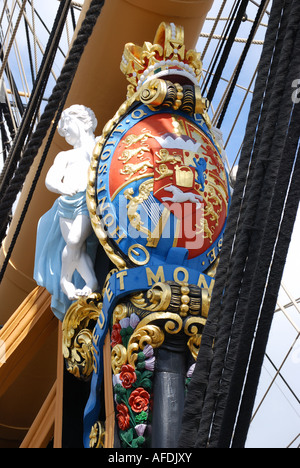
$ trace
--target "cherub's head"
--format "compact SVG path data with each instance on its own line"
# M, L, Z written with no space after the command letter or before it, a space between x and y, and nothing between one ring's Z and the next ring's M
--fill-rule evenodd
M61 136L65 138L67 142L71 145L75 145L78 140L85 134L89 135L93 135L96 129L98 123L94 113L91 109L81 105L74 105L69 108L63 111L61 118L58 125L58 131Z

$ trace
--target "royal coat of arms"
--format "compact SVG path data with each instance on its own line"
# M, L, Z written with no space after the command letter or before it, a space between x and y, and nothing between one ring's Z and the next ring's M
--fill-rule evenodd
M228 209L229 196L228 181L223 162L206 124L200 114L196 119L179 111L167 110L158 113L143 105L136 108L119 123L104 146L98 167L97 194L98 212L112 242L134 264L138 265L165 261L171 248L175 247L185 249L186 255L185 261L190 267L204 271L219 252Z
M230 199L230 188L220 147L212 130L207 111L207 101L202 98L199 86L202 66L199 54L192 50L187 51L184 45L184 29L163 23L158 30L153 44L146 42L142 48L130 43L125 46L121 67L129 82L127 101L108 124L99 142L93 168L93 182L95 189L97 210L92 217L94 225L102 224L100 239L106 237L105 246L125 261L126 267L168 262L168 256L176 247L181 264L204 272L217 257L221 247Z
M230 199L230 187L221 148L212 129L207 112L208 103L201 95L199 84L202 66L199 53L185 48L183 28L162 23L158 30L153 44L146 42L140 47L130 43L125 46L121 67L129 82L127 100L105 128L94 157L92 176L93 193L88 199L93 224L100 239L114 262L119 257L121 267L128 267L169 262L168 255L174 255L175 247L178 260L182 265L204 272L216 259L221 248Z

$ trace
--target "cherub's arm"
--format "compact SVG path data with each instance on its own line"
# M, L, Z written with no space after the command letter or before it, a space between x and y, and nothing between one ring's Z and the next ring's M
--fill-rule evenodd
M74 191L67 187L64 181L64 177L66 169L68 163L68 159L67 152L60 152L56 157L53 164L49 170L46 177L45 183L48 190L52 192L57 193L61 195L67 195L71 196L74 195Z

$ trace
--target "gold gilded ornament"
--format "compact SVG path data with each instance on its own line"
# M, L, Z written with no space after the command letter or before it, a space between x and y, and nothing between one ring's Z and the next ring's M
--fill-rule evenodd
M197 358L199 351L201 343L202 335L198 334L194 335L188 340L188 341L187 345L195 361L197 360Z
M128 315L128 308L126 304L122 303L121 303L117 305L118 306L114 309L113 316L113 324L114 324L127 317Z
M118 374L120 372L122 365L128 364L127 363L127 350L122 344L118 344L113 347L112 351L111 358L112 369L114 374Z
M162 330L157 326L153 325L149 325L141 326L141 323L132 335L128 344L128 362L134 367L137 360L137 355L139 351L144 349L146 345L151 345L154 349L159 347L163 344L165 336Z
M182 26L177 26L174 24L161 23L154 39L154 44L147 42L141 47L131 43L126 44L123 55L121 65L121 70L125 75L130 84L129 94L138 90L152 79L172 74L184 76L192 83L198 86L202 71L201 55L194 50L186 50L184 42L184 30ZM145 100L149 96L145 93ZM180 101L180 94L177 100Z
M170 305L172 292L170 285L166 283L156 283L147 293L147 298L151 301L151 305L147 307L148 310L155 311L166 311Z
M72 374L77 378L84 381L89 379L93 369L92 338L92 331L96 322L101 315L103 316L102 309L102 295L95 293L86 298L82 298L71 305L66 314L62 325L63 341L63 352L68 372Z
M105 433L104 424L100 422L97 422L92 428L89 436L90 442L89 447L98 449L99 448L104 448L105 438Z

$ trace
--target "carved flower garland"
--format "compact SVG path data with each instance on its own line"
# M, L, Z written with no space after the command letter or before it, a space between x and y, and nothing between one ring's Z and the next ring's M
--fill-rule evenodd
M160 346L164 338L153 339L146 342L135 337L142 338L144 329L137 314L130 312L126 304L119 304L114 312L111 333L112 360L114 395L115 402L116 418L122 448L141 448L149 446L151 434L152 408L152 395L153 377L155 366L155 358L154 349ZM186 376L186 390L190 381L195 366L195 362L189 369ZM129 352L134 341L134 353ZM151 330L148 331L147 339L151 336Z
M151 393L152 391L152 383L155 361L154 351L151 345L146 345L137 355L137 359L134 368L131 364L123 363L113 377L116 417L122 448L139 448L147 446L149 432L152 413L151 411L152 403ZM140 320L137 315L133 313L128 317L117 319L112 328L111 337L111 343L112 351L120 346L127 348L129 340L138 324Z

